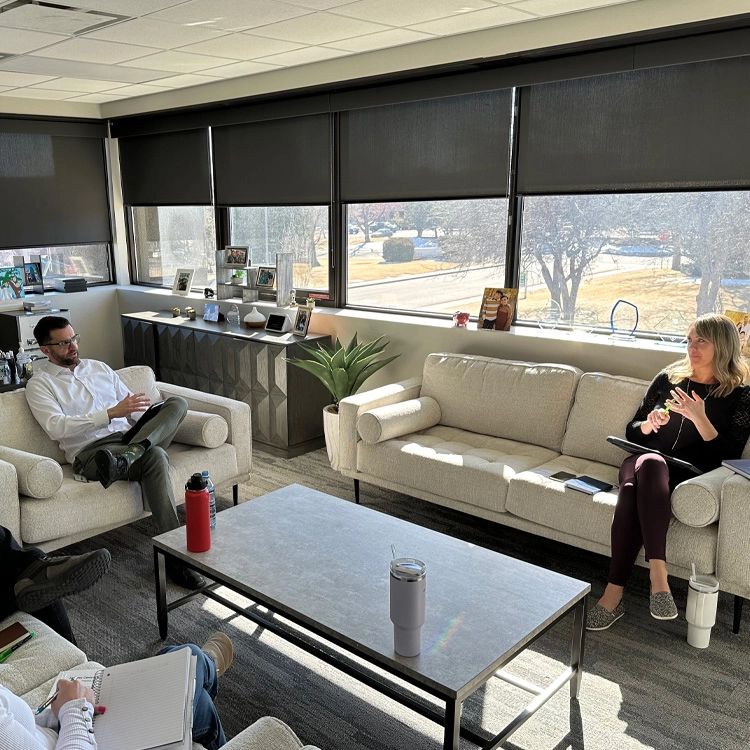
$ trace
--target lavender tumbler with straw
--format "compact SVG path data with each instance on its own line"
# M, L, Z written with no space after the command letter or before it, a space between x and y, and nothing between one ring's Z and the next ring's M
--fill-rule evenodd
M421 649L421 631L425 618L426 566L421 560L405 557L392 560L390 564L390 618L394 626L394 649L400 656L411 657L418 655Z

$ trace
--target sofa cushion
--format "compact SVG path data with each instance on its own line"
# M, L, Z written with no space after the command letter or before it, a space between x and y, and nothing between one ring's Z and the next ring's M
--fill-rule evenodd
M42 500L29 497L21 497L21 537L26 544L38 544L66 536L109 526L128 523L141 515L143 511L140 483L135 482L119 481L106 490L97 482L82 483L74 480L72 467L66 463L63 467L63 481L60 489L47 499Z
M6 661L0 664L0 683L17 695L23 696L41 685L45 684L61 671L73 668L86 661L86 656L82 651L31 615L23 612L18 612L0 621L0 630L16 621L21 622L30 632L34 632L35 636L11 655Z
M422 397L376 408L364 413L359 417L357 425L360 436L367 443L372 444L432 427L439 423L441 415L440 407L434 399L427 397Z
M571 459L563 458L540 467L536 470L522 472L511 478L506 503L506 510L514 515L556 530L602 544L609 545L611 523L617 499L617 489L590 495L565 487L564 483L550 479L548 474L561 470L568 470L578 475L585 474L609 483L616 485L618 471L609 465L589 462L577 459L571 464Z
M63 472L60 464L51 458L0 446L0 459L13 464L16 470L19 492L24 495L42 499L50 497L60 488L63 478Z
M714 523L719 517L721 492L723 483L730 477L734 475L731 470L721 467L714 470L692 478L678 485L672 493L671 502L673 515L685 525L693 527L704 527Z
M153 402L160 401L162 397L155 383L155 376L153 371L150 367L143 365L137 365L120 369L116 371L123 382L132 393L144 393Z
M225 443L227 439L229 430L226 420L219 415L189 410L175 435L174 441L189 445L210 448L216 448Z
M12 392L0 394L0 411L2 412L4 425L12 425L12 429L6 429L0 430L0 444L17 450L26 451L32 447L35 454L51 458L60 463L66 463L65 456L56 442L50 439L33 416L26 400L25 389L20 389Z
M437 401L441 410L441 424L485 435L541 446L559 453L570 408L581 371L568 365L527 363L478 356L442 353L434 353L426 358L423 371L423 380L420 396L429 396Z
M557 454L545 448L438 425L427 430L371 445L361 442L358 449L357 466L358 471L375 476L387 477L390 481L452 499L500 512L505 511L505 500L509 478L517 473L551 460Z
M626 426L640 405L648 386L646 381L631 378L614 376L603 373L584 373L580 379L562 444L562 454L586 459L619 467L628 454L605 440L610 435L624 437Z

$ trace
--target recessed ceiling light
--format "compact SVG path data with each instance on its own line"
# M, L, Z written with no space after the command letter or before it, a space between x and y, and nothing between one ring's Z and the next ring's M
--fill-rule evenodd
M79 9L56 4L29 0L13 0L9 2L0 2L0 26L28 30L71 35L87 33L128 19L128 17L111 13Z

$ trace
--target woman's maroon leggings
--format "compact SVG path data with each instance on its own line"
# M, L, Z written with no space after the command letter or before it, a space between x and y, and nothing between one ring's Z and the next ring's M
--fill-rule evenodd
M641 547L645 548L646 559L666 560L666 538L671 516L669 473L665 460L656 454L630 455L622 464L619 474L619 493L611 529L611 565L608 579L609 583L625 587Z

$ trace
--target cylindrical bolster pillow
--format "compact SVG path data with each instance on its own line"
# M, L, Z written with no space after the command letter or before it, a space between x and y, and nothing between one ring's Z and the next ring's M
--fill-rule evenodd
M0 459L13 464L16 470L19 493L33 498L44 499L51 497L60 489L63 479L63 473L62 468L58 462L50 458L6 447L0 446Z
M174 441L185 444L209 448L217 448L226 442L228 435L228 425L224 418L219 415L189 410L174 436Z
M441 410L437 401L430 397L423 397L375 408L365 412L359 417L357 425L360 436L365 443L373 444L428 428L437 425L441 418Z
M723 482L732 475L731 470L724 468L719 468L690 479L678 485L672 494L671 501L673 514L677 520L688 526L695 527L705 527L718 520L720 512L720 500Z

